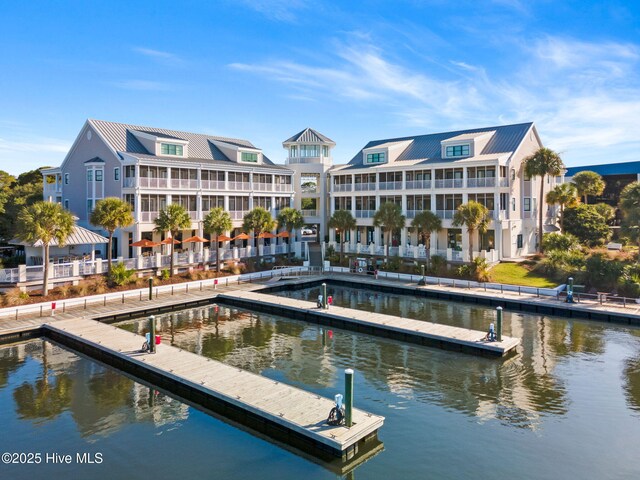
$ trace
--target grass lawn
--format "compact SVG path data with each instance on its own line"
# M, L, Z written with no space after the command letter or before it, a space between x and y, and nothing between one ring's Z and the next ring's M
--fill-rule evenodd
M501 263L490 269L490 275L493 282L519 285L535 287L549 287L553 288L557 286L557 283L535 272L530 271L525 265L514 263Z

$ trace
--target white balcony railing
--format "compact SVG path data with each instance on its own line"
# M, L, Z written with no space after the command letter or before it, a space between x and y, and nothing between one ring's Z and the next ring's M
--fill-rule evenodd
M462 188L464 184L464 180L462 179L436 179L435 182L435 188Z
M201 188L204 190L226 190L225 183L224 181L208 180L201 180Z
M135 186L135 177L124 177L123 180L123 188L134 188Z
M140 188L167 188L168 182L168 178L146 177L139 177L139 184ZM135 186L135 178L131 177L129 178L125 178L125 184L128 179L134 181L132 186Z
M432 184L431 180L410 180L406 181L406 189L431 189Z
M355 210L355 217L358 218L372 218L375 214L375 210Z
M509 179L507 178L500 178L499 185L501 187L508 187L509 185Z
M144 211L140 212L140 221L143 222L153 222L158 216L159 212L157 211Z
M292 186L291 184L274 184L274 191L279 192L291 192L293 191Z
M172 178L170 184L171 188L188 189L198 189L198 179L180 179Z
M198 220L198 212L196 211L188 211L189 215L192 220Z
M251 184L248 182L228 182L228 186L229 190L234 191L247 191L251 190Z
M262 183L254 182L253 185L253 189L257 191L272 191L274 190L273 186L275 185L272 183Z
M244 217L248 212L249 211L229 211L229 213L231 217L232 220L242 220Z
M456 211L457 210L436 210L436 214L439 218L444 219L452 219Z
M333 184L333 192L348 192L352 191L352 184Z
M485 177L483 178L467 178L467 184L468 188L485 187L496 187L496 177Z
M376 183L374 182L372 183L355 183L355 191L374 191L376 188Z
M402 183L401 181L397 181L395 182L379 182L379 189L382 190L402 190Z
M301 210L303 216L308 217L313 217L318 216L318 210L316 209L305 209Z

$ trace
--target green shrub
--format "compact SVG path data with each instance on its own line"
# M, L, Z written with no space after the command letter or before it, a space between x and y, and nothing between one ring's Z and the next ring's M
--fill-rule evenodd
M446 272L447 265L447 261L445 257L439 255L435 255L430 257L428 266L427 273L431 275L440 276Z
M17 306L25 304L30 299L28 293L22 291L17 287L7 291L4 295L4 305L8 307Z
M117 286L121 286L130 283L132 278L136 271L127 269L125 263L118 263L112 266L109 278L110 283Z
M485 258L477 257L470 263L458 267L457 273L460 277L480 282L488 282L490 277L489 272L489 263Z
M548 233L543 236L542 248L546 252L556 250L567 251L579 248L579 241L574 235L568 234L552 233Z
M545 273L553 276L557 279L563 279L568 276L572 275L574 276L584 268L585 264L585 255L579 250L576 249L572 250L553 250L549 251L541 262L539 268Z
M618 281L618 293L623 296L635 298L640 297L640 265L634 264L630 265L626 265L623 269L622 275Z
M169 269L163 269L161 272L161 279L163 280L167 280L171 277Z
M566 232L577 237L581 243L591 246L602 244L610 237L610 230L606 220L598 211L594 205L579 204L579 205L565 209L563 223Z
M606 255L602 253L596 253L588 258L586 262L586 280L589 285L596 288L612 290L617 285L618 281L622 274L624 266L621 262L612 260Z

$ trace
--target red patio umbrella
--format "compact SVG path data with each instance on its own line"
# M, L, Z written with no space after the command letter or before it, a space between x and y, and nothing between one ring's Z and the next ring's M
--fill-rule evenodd
M285 231L278 233L276 236L280 238L288 238L290 237L290 233L288 231Z
M168 245L173 243L175 246L175 244L179 244L182 243L178 240L168 237L160 242L160 244L163 244Z
M211 240L213 241L224 242L231 241L232 239L232 238L225 235L219 235L216 240Z
M277 236L270 232L263 232L258 235L258 238L277 238L275 237Z
M193 236L183 240L182 243L199 243L210 242L207 239L199 236Z
M232 240L247 240L250 238L248 234L244 233L242 233L232 238Z

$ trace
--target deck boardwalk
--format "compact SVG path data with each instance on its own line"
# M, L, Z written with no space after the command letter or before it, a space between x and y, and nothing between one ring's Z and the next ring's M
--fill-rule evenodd
M422 344L438 346L442 348L462 351L470 353L504 356L519 345L519 339L503 336L501 342L484 342L485 332L382 314L334 306L327 310L318 309L312 302L251 291L243 292L226 292L218 295L218 301L246 308L284 315L366 333L370 333Z
M325 421L334 403L328 399L259 375L230 366L169 345L159 345L156 355L139 352L145 337L97 321L85 319L68 319L45 324L43 328L46 335L52 339L176 394L205 408L211 409L267 435L320 458L338 458L349 460L366 447L377 442L377 430L383 426L384 418L354 408L352 427L326 425Z

